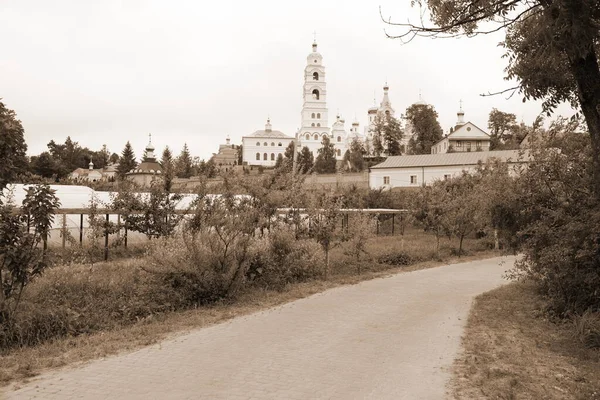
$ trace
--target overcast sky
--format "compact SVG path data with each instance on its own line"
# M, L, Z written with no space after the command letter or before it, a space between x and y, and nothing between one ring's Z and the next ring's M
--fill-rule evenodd
M131 141L137 156L141 156L149 132L159 153L168 144L177 155L186 141L193 154L207 159L230 134L233 143L241 143L241 137L264 127L267 116L271 117L273 128L292 136L300 125L303 73L315 30L327 75L328 106L331 126L338 111L346 120L347 130L355 116L364 127L367 109L373 104L374 91L377 102L381 101L383 84L388 81L392 105L399 114L417 100L421 90L424 100L435 106L445 132L455 123L459 100L463 100L465 118L485 129L488 115L493 107L515 114L529 124L541 112L539 103L523 103L519 95L507 100L501 96L483 98L479 94L509 88L511 83L503 80L506 63L501 57L504 50L496 45L504 38L502 33L470 39L418 39L407 45L386 38L379 13L380 4L384 14L398 20L415 17L409 0L351 1L244 1L52 0L1 0L0 5L0 36L3 42L0 57L0 97L7 107L15 110L23 124L30 155L44 151L49 140L63 141L69 135L83 146L99 150L105 143L111 152L120 153L127 140ZM572 115L570 107L562 106L558 113Z

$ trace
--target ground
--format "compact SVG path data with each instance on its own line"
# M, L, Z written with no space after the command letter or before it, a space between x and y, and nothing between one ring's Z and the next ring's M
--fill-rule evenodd
M6 389L3 395L8 399L33 398L55 399L88 398L241 398L315 398L438 399L444 397L452 363L460 347L460 339L473 297L503 284L502 274L511 260L495 258L405 273L334 289L275 308L195 331L134 352L91 362L85 365L47 373L24 385Z

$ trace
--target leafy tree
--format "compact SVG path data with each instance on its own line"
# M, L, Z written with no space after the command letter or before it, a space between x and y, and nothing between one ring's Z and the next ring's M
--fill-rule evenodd
M323 174L326 173L336 173L336 166L335 149L328 136L327 135L323 137L321 144L323 146L318 150L318 154L314 166L315 172Z
M309 148L305 146L298 155L297 166L298 171L302 174L307 174L313 169L314 165L314 157L312 153Z
M373 152L375 156L379 156L384 154L388 156L401 155L400 146L400 142L404 134L399 120L389 114L383 113L378 113L375 118L371 127Z
M170 192L172 188L172 182L175 175L175 164L173 159L172 154L168 146L163 150L160 164L162 168L163 177L164 181L164 187L167 192Z
M109 162L114 164L115 163L119 162L119 155L116 153L112 153L109 159Z
M177 177L182 178L189 178L193 175L193 171L192 158L189 151L188 147L185 142L180 154L177 158L176 163L176 173Z
M505 58L508 62L506 79L519 82L516 87L502 91L521 92L524 100L543 99L543 108L549 114L562 102L569 102L574 106L579 106L585 118L591 138L593 171L593 194L600 199L600 71L598 59L600 31L598 27L600 20L600 0L419 0L412 3L425 8L420 15L430 15L434 25L428 26L393 22L388 19L387 23L403 30L391 37L410 40L417 36L436 37L468 36L505 29L506 37L502 45L506 50Z
M364 154L366 153L365 149L361 140L355 137L352 141L348 152L349 156L348 160L350 164L352 171L357 172L362 172L365 167L364 158Z
M238 157L237 161L237 165L243 165L243 145L239 145L237 148L237 157Z
M12 317L18 308L23 292L32 279L41 274L48 265L45 254L46 240L54 219L54 215L60 204L53 190L48 185L39 185L29 187L20 209L16 209L9 192L8 197L3 199L0 193L0 329L9 327ZM43 248L39 246L43 243Z
M49 152L43 152L37 156L32 156L30 162L30 168L33 173L45 178L58 178L61 174L61 167L59 163L57 163Z
M516 128L516 118L515 114L503 112L495 108L493 108L489 115L488 122L488 128L490 131L491 141L490 146L490 150L506 149L504 145L508 142L513 142L513 140Z
M117 169L118 176L122 179L124 179L127 173L136 167L137 165L134 152L132 147L129 141L128 141L125 146L121 154L119 161L119 165Z
M421 187L415 199L413 209L413 216L414 220L421 224L426 232L432 232L436 238L436 252L439 258L440 238L445 235L451 235L451 223L448 217L447 210L448 203L451 200L442 180L430 186Z
M4 188L10 182L16 180L19 176L27 171L28 165L26 156L27 146L24 139L24 130L20 121L18 120L14 111L9 109L0 101L0 190Z
M438 114L431 105L417 104L412 104L406 111L405 117L407 121L412 127L414 134L408 144L410 154L430 154L432 145L442 139L443 131L438 121Z
M276 157L275 169L280 170L282 167L284 163L284 159L282 153L278 154L277 159Z

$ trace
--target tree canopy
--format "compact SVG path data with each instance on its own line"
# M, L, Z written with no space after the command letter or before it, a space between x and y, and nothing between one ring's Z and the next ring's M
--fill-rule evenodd
M121 156L119 160L119 165L117 171L120 178L124 180L126 173L135 168L137 164L132 146L128 140L122 152Z
M20 121L18 120L14 111L9 109L0 101L0 189L10 182L15 180L18 176L26 172L28 165L26 156L27 146L24 139L24 130Z
M412 137L409 142L409 154L430 154L432 145L442 139L443 131L438 121L438 115L433 106L422 104L414 104L407 108L405 116L408 125L410 124Z
M335 149L328 136L324 136L321 143L322 147L318 150L318 154L315 160L314 168L317 173L336 173L336 162Z

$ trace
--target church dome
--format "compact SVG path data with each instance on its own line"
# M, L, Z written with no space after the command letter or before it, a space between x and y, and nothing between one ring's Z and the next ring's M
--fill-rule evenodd
M312 64L316 65L321 64L322 60L322 55L318 52L317 48L317 44L315 41L312 46L312 51L307 57L307 62L309 65Z

